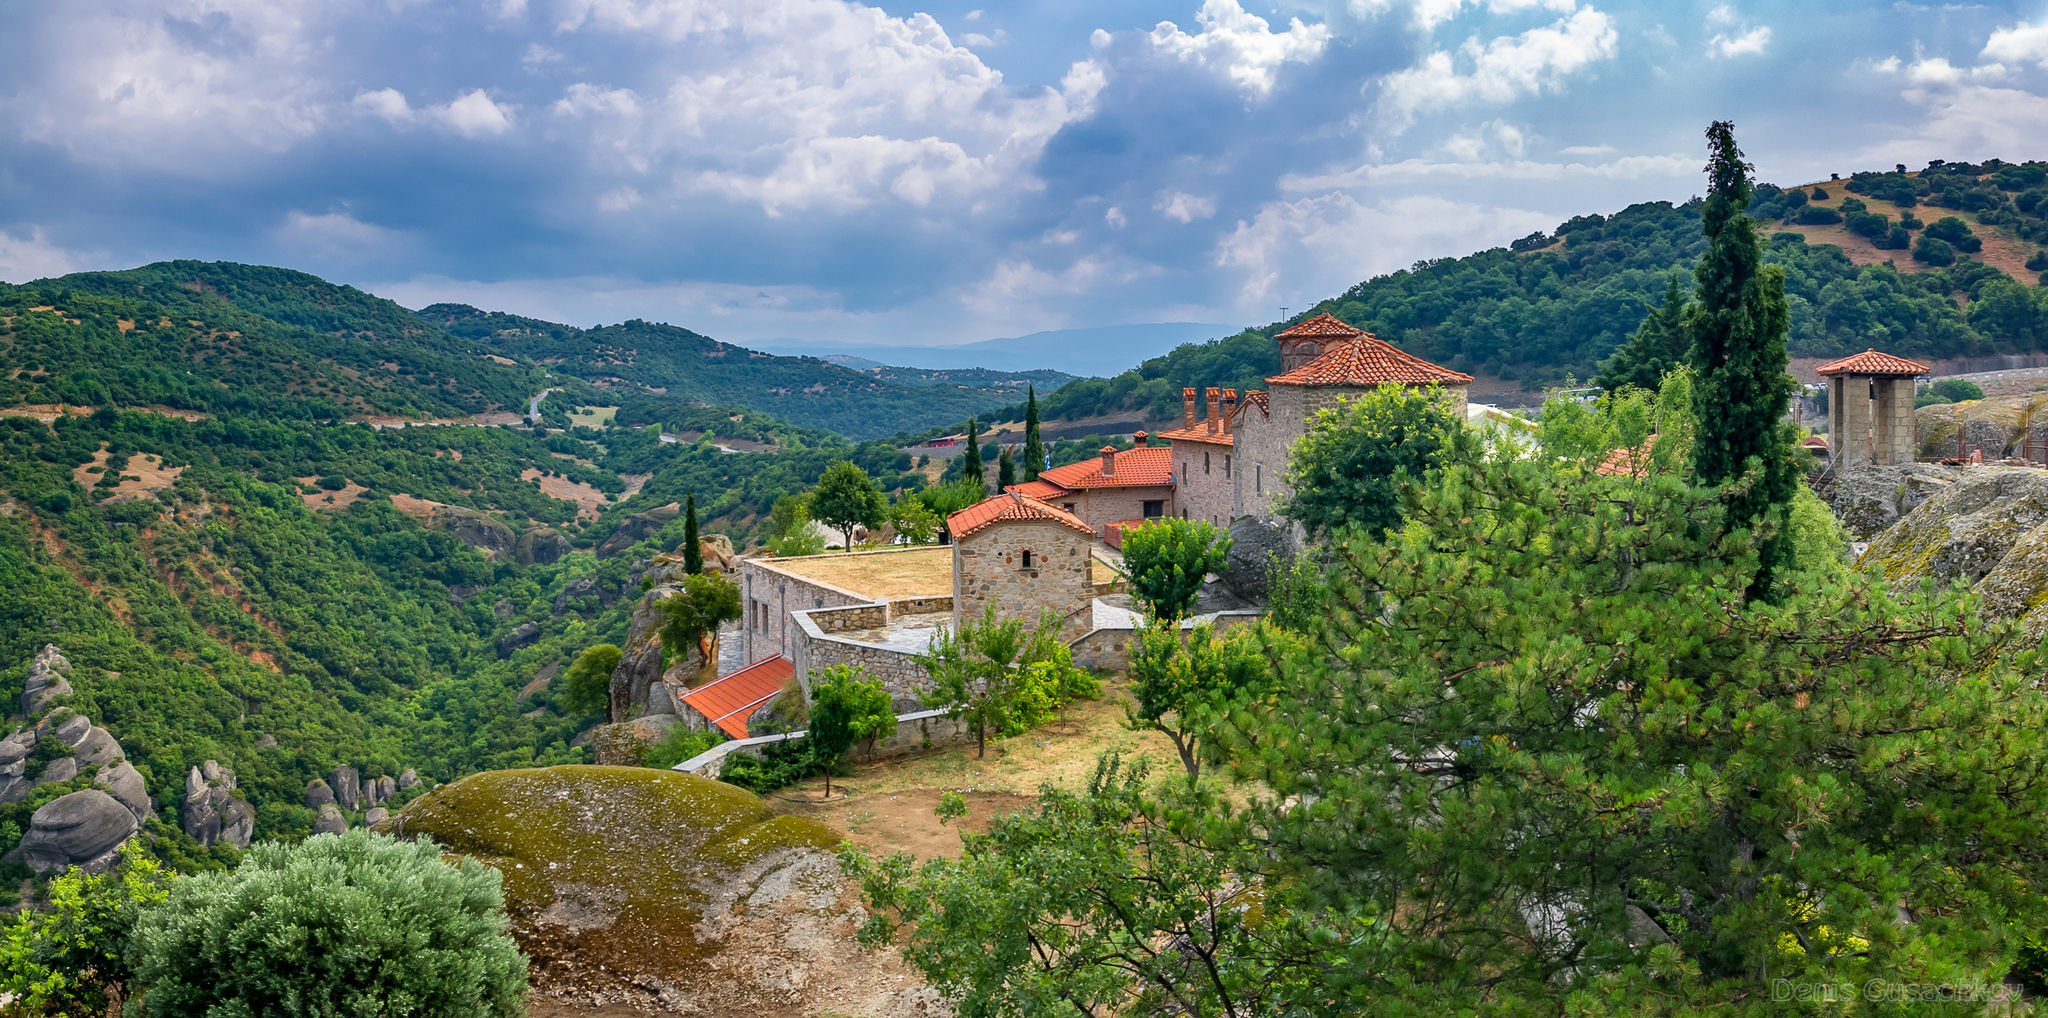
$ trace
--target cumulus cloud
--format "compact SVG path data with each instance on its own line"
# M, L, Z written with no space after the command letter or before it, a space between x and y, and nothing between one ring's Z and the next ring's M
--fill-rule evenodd
M1440 50L1427 55L1421 65L1382 77L1380 106L1390 119L1405 126L1418 112L1477 101L1497 104L1561 87L1565 78L1618 53L1618 36L1611 17L1589 6L1551 25L1482 42L1474 35L1455 52ZM1460 73L1460 63L1470 67L1469 73Z
M1446 162L1411 159L1389 164L1366 164L1342 173L1311 175L1283 174L1278 183L1283 190L1297 192L1337 188L1355 188L1373 185L1420 183L1447 179L1537 181L1596 180L1631 180L1696 176L1699 157L1674 153L1662 155L1630 156L1603 163L1561 163L1530 160L1462 161Z
M1717 34L1709 41L1709 53L1724 58L1762 54L1773 33L1769 26L1759 26L1737 35Z
M1323 52L1332 35L1327 24L1306 25L1298 18L1291 18L1286 32L1274 33L1266 20L1245 11L1236 0L1205 0L1196 17L1202 31L1191 35L1170 21L1161 21L1149 35L1155 49L1183 60L1223 70L1243 93L1264 96L1272 91L1280 68L1287 63L1310 63Z
M1416 25L1426 32L1457 17L1465 7L1484 7L1492 13L1500 14L1535 8L1547 9L1568 14L1575 9L1576 0L1417 0L1414 4L1414 20ZM1354 12L1371 12L1374 6L1385 7L1384 3L1374 4L1373 0L1354 0Z
M470 89L448 103L415 110L402 93L388 87L356 95L351 104L357 109L396 125L409 125L422 122L437 124L468 138L502 134L512 129L514 107L494 102L482 89Z
M1420 255L1452 255L1506 243L1510 239L1554 225L1555 216L1519 209L1497 208L1427 196L1409 196L1366 205L1338 190L1289 202L1265 202L1252 220L1239 222L1212 253L1216 265L1238 276L1241 302L1248 304L1278 300L1313 301L1341 290L1360 279L1403 267Z
M1996 29L1990 36L1979 58L1993 61L2009 61L2015 63L2031 62L2048 69L2048 19L2037 25L2021 23L2009 28Z
M6 230L0 230L0 280L19 284L35 279L58 276L91 268L104 261L103 257L87 256L50 243L42 226L26 227L26 236L18 236Z
M1159 192L1153 207L1167 218L1186 224L1198 219L1209 219L1216 213L1216 202L1214 197L1205 197L1172 190Z

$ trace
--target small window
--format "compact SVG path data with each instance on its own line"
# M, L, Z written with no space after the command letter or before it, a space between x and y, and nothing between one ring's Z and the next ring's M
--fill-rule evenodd
M1070 503L1063 503L1063 509L1071 514L1076 511L1076 503Z
M1262 494L1262 465L1255 465L1255 494Z
M1231 454L1224 454L1223 459L1223 473L1226 478L1230 477L1231 467Z
M1028 569L1032 568L1033 560L1033 553L1029 550L1024 550L1021 554L1021 568Z
M1211 469L1210 454L1207 452L1204 453L1204 469L1205 475L1209 473Z
M1164 500L1147 500L1142 502L1142 516L1146 519L1156 519L1164 516Z

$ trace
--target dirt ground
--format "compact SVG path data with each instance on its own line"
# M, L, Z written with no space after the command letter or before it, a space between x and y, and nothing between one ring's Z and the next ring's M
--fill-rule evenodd
M301 500L309 509L332 511L346 511L368 488L350 481L339 491L317 490L311 493L305 492L303 486L312 485L317 478L313 477L297 478L302 485Z
M937 595L950 590L952 579L951 548L935 547L913 551L848 556L832 554L777 561L776 566L841 588L878 598L893 598Z
M130 457L122 473L122 480L111 490L111 497L140 497L170 487L183 471L183 467L163 468L158 457L152 454L138 454ZM94 488L99 482L106 468L107 452L103 449L95 453L91 462L74 468L74 478L79 485L91 491L104 490Z
M545 476L537 469L529 468L521 473L521 481L539 480L542 492L553 498L574 502L579 506L579 513L594 518L610 503L605 493L589 485L558 476Z
M1964 219L1983 242L1983 250L1969 257L1998 268L2027 286L2038 285L2039 273L2025 268L2026 261L2040 246L2020 239L2008 228L1984 226L1973 213L1922 205L1909 211L1927 224L1948 215ZM1808 244L1835 244L1859 267L1891 261L1901 272L1920 273L1935 271L1935 267L1913 260L1909 250L1877 249L1868 238L1852 233L1842 224L1820 225L1770 224L1766 232L1796 232L1806 236ZM1803 185L1809 192L1815 185L1829 192L1830 198L1813 204L1837 209L1846 198L1861 198L1872 212L1890 215L1895 222L1907 211L1880 200L1852 194L1836 180Z

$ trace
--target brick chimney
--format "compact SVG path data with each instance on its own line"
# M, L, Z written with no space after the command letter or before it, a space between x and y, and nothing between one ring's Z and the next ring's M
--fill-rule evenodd
M1228 436L1231 432L1231 421L1238 402L1238 392L1233 388L1226 388L1221 390L1221 432Z
M1105 446L1100 451L1103 462L1101 474L1104 478L1115 477L1115 461L1116 451L1113 446Z
M1193 388L1183 388L1184 408L1184 427L1191 428L1195 425L1197 418L1196 406L1197 402L1197 390Z
M1207 412L1207 432L1212 435L1218 433L1219 423L1218 416L1219 390L1213 386L1206 390Z
M1143 430L1134 432L1133 437L1135 442L1138 447L1143 448L1149 446L1149 434Z

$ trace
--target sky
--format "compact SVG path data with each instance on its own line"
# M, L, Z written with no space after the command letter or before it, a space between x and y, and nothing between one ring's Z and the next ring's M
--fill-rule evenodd
M738 343L792 340L939 346L1062 328L1177 321L1264 325L1381 272L1497 246L1580 214L1699 194L1707 123L1730 118L1761 179L1786 184L1934 159L2048 158L2048 4L1625 3L1608 0L1035 0L928 0L872 6L838 0L0 0L9 58L0 62L0 281L187 258L292 266L418 307L449 300L585 326L640 317Z

